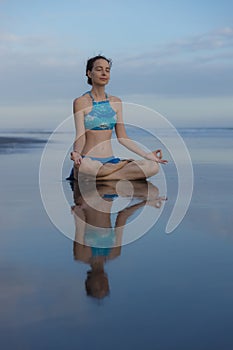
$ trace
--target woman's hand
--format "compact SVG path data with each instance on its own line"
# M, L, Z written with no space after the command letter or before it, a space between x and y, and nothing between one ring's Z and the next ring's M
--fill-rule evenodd
M76 151L72 151L70 154L70 159L74 161L75 165L80 165L81 163L82 157L80 153Z
M156 150L146 154L145 159L146 159L158 162L159 163L165 164L169 162L168 161L163 159L162 158L162 150L160 149L158 150Z

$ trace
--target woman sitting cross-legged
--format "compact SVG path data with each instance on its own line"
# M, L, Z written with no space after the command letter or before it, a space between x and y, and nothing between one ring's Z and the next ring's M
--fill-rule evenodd
M122 101L117 97L109 95L105 92L105 87L108 83L110 78L111 61L103 56L95 56L87 61L86 72L88 79L88 83L92 86L91 90L74 100L74 115L76 132L76 136L71 155L71 159L75 162L69 179L77 179L82 176L99 180L138 180L150 177L158 173L159 169L159 163L164 164L168 162L162 158L162 151L158 150L147 153L140 148L135 142L128 137L125 128L122 115ZM119 143L145 159L139 160L134 160L130 159L124 160L114 157L111 142L112 134L114 127Z

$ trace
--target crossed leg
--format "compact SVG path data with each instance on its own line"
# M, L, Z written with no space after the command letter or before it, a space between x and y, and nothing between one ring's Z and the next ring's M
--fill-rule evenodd
M78 180L79 175L93 178L95 180L140 180L145 179L154 175L159 172L159 166L156 162L148 160L138 160L134 161L128 160L122 161L116 164L108 163L103 165L100 161L92 160L89 158L84 158L80 166L74 166L74 178Z
M128 163L127 163L120 169L115 171L108 175L103 175L99 173L97 175L97 180L142 180L152 176L158 173L159 169L159 167L158 163L152 161L146 160L139 160L137 161L132 161Z

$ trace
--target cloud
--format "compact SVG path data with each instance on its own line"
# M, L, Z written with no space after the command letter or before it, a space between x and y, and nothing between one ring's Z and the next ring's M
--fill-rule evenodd
M229 27L225 27L218 30L215 30L208 33L203 33L205 34L195 36L182 40L176 42L172 45L175 49L179 49L185 51L185 50L193 52L194 51L209 50L221 48L226 47L230 48L232 47L233 37L233 28Z
M11 33L0 33L0 42L3 43L15 42L15 41L19 40L19 36L16 35Z
M173 62L181 57L185 57L190 56L192 60L203 54L204 52L208 52L214 55L220 50L224 49L228 49L233 53L233 28L229 27L225 27L205 33L185 38L181 38L172 42L163 45L159 45L153 50L149 52L133 56L126 58L130 66L134 65L138 67L146 62L150 63L161 64L172 61Z
M119 86L122 74L125 80L121 87L126 94L132 88L132 93L151 93L167 95L200 96L228 96L233 94L233 59L233 28L226 27L206 33L187 38L184 38L158 47L152 51L122 59L119 63L114 76Z
M77 88L77 81L80 76L84 76L83 82L85 82L84 69L84 60L79 58L83 56L79 52L72 49L66 50L61 44L57 38L38 36L21 36L10 33L0 33L0 52L1 64L0 68L1 80L5 82L0 87L0 91L2 104L19 103L45 102L51 100L62 99L73 96Z
M233 83L232 79L233 73L233 28L225 27L210 32L174 41L163 45L157 46L155 50L149 51L135 56L117 58L113 65L111 84L109 88L116 94L154 94L168 96L229 96L233 94ZM0 90L1 97L4 104L14 103L41 102L70 98L74 97L87 88L85 74L85 63L88 56L85 52L71 47L67 49L58 38L38 36L21 36L10 33L0 33L1 62L0 71L2 83Z
M1 32L0 35L0 48L6 47L12 50L16 49L20 49L20 51L22 51L26 48L33 49L33 47L38 48L39 45L40 49L42 47L47 46L47 48L51 45L51 41L49 37L45 36L26 35L22 36L23 35L17 35L13 33L5 32Z
M200 96L204 97L211 96L228 96L233 95L233 82L231 77L233 76L233 67L210 65L207 67L195 65L191 65L186 62L181 63L172 63L158 67L151 64L139 69L129 69L114 72L113 82L117 94L129 94L130 92L133 94L152 94L168 96L191 96L195 97Z

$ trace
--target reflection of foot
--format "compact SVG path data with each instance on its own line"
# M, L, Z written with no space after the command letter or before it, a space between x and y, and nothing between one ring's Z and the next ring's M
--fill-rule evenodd
M147 205L148 205L155 208L160 208L163 202L167 200L167 197L163 196L165 197L160 197L153 199L148 199L147 201Z

